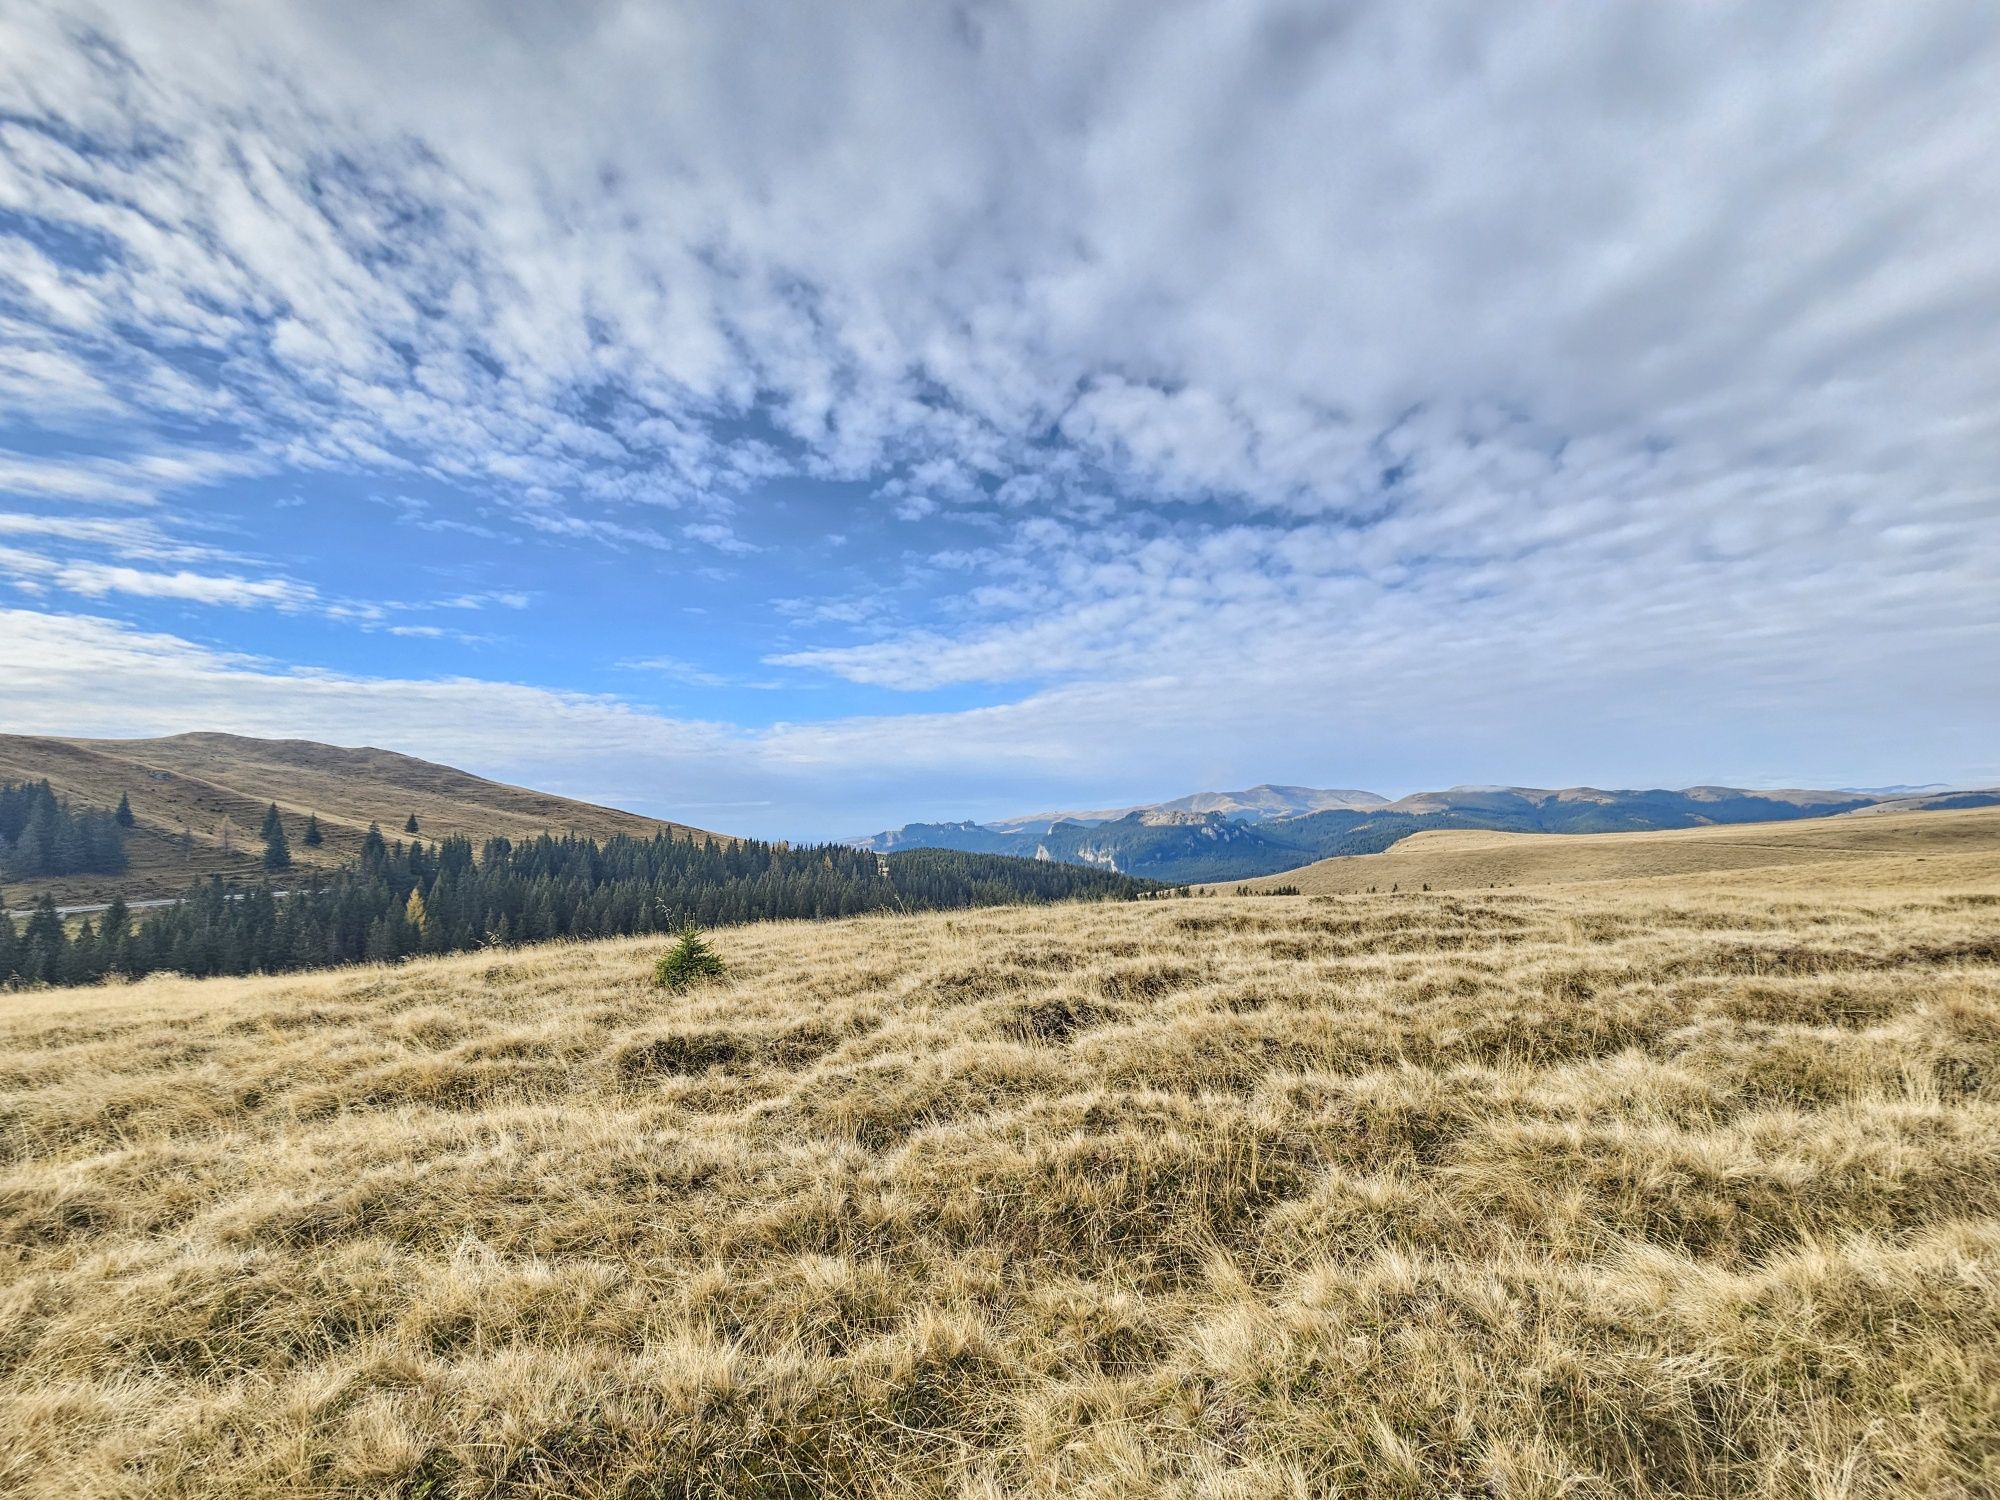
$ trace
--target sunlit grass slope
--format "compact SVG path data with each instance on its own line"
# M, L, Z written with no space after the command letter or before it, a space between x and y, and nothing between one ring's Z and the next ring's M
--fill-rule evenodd
M1636 833L1590 834L1530 834L1475 830L1436 830L1417 833L1377 855L1339 857L1248 882L1253 889L1296 887L1307 894L1432 889L1482 889L1645 879L1731 876L1734 884L1806 886L1859 878L1879 885L1937 879L1924 865L1933 860L2000 859L2000 807L1970 810L1853 814L1808 821L1735 825Z
M2000 1491L2000 860L1974 851L1949 860L1823 870L1812 885L1696 882L1324 898L1214 898L734 929L715 935L731 977L676 999L646 982L657 945L616 941L297 978L0 997L0 1492L55 1495L754 1496L1989 1496Z
M494 781L393 751L197 732L149 740L77 740L0 734L0 780L49 780L58 795L81 804L109 808L128 794L137 821L126 839L131 868L123 875L84 875L6 884L6 906L25 906L45 890L66 904L180 895L193 880L211 875L254 880L262 874L259 829L267 806L277 804L286 823L294 862L302 870L352 862L372 821L390 838L402 837L406 818L414 813L428 842L458 833L478 843L497 835L518 839L572 833L603 841L620 834L646 839L667 830L681 837L702 836L701 830ZM302 843L304 819L316 815L326 841L316 849ZM223 849L223 820L232 828L231 849Z

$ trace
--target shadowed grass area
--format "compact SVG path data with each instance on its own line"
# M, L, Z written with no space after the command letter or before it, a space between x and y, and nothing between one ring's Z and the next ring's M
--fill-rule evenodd
M1987 1496L2000 1485L2000 860L1976 853L1776 877L1379 896L1218 898L739 928L714 936L727 975L678 996L651 983L660 942L563 946L266 981L176 982L0 998L0 1490L52 1495L763 1496Z

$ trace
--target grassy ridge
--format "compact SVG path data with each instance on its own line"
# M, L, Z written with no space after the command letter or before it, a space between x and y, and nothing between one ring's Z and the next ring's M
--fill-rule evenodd
M1927 882L1926 861L2000 850L2000 808L1982 807L1970 810L1856 814L1808 821L1610 834L1541 834L1489 831L1432 831L1415 833L1382 853L1331 859L1247 883L1252 890L1294 885L1307 894L1363 893L1371 889L1475 889L1659 878L1720 877L1808 885L1823 878L1838 883L1851 875L1878 883Z
M701 830L489 780L453 768L385 750L199 732L148 740L83 740L0 734L0 780L50 780L59 794L81 804L111 809L128 792L137 821L127 840L131 868L121 876L82 876L7 885L5 905L23 908L46 889L64 904L179 896L192 880L212 875L253 880L260 870L258 829L268 805L279 805L298 866L332 868L355 860L371 821L395 838L411 813L418 815L424 837L433 841L455 834L474 839L572 833L602 841L622 834L646 839L664 830L698 837ZM326 841L318 850L302 844L307 813L317 814ZM222 848L223 820L232 824L231 849Z
M177 981L9 997L0 1016L0 1488L30 1494L632 1496L1788 1496L1991 1495L2000 1481L2000 863L1991 846L1786 879L1346 897L1145 902L762 926L718 935L730 977L675 999L646 983L656 941L560 946L279 980Z

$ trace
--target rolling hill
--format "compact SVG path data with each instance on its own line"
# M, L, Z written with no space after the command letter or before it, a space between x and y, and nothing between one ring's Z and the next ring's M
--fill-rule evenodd
M1667 1497L1713 1500L1992 1496L2000 1481L2000 812L1605 838L1483 838L1571 862L1571 883L1514 889L1152 901L763 924L712 934L728 975L681 996L647 982L660 939L580 942L308 975L23 992L1 1007L0 1490L24 1496L862 1497ZM1697 849L1700 871L1607 880L1603 848ZM1833 838L1841 858L1716 874L1738 849Z
M1420 831L1380 853L1336 858L1246 883L1254 890L1294 886L1307 895L1400 890L1460 890L1751 873L1781 883L1844 878L1851 869L1895 875L1926 861L2000 850L2000 807L1960 810L1886 811L1812 820L1620 833L1555 835L1477 830Z
M664 829L698 836L702 830L491 781L451 767L382 749L338 747L304 740L264 740L214 732L140 740L93 740L0 735L0 781L48 780L60 797L109 808L129 794L136 821L126 840L132 866L124 876L79 876L7 885L7 906L20 906L46 888L65 904L103 901L116 891L131 899L178 895L193 879L210 873L248 878L259 874L257 830L267 807L275 801L285 819L295 864L331 866L352 860L371 821L395 839L413 812L427 841L462 833L478 842L495 835L516 838L571 831L600 840L622 833L647 838ZM316 815L327 840L317 851L304 845L300 836L307 814ZM233 849L223 849L226 819Z

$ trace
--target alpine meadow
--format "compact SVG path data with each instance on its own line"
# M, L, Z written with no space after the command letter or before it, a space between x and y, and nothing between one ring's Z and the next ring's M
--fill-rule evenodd
M4 1027L7 1482L27 1492L161 1495L1772 1496L1992 1494L2000 1470L2000 812L1964 812L1938 855L1884 854L1703 875L1376 895L1186 899L740 927L717 939L726 976L676 995L651 983L656 942L560 945L282 979L174 981L14 996Z
M742 0L426 0L10 0L0 7L0 1495L47 1500L1982 1500L2000 1498L2000 275L2000 9L1983 0L1666 5L1644 0Z

